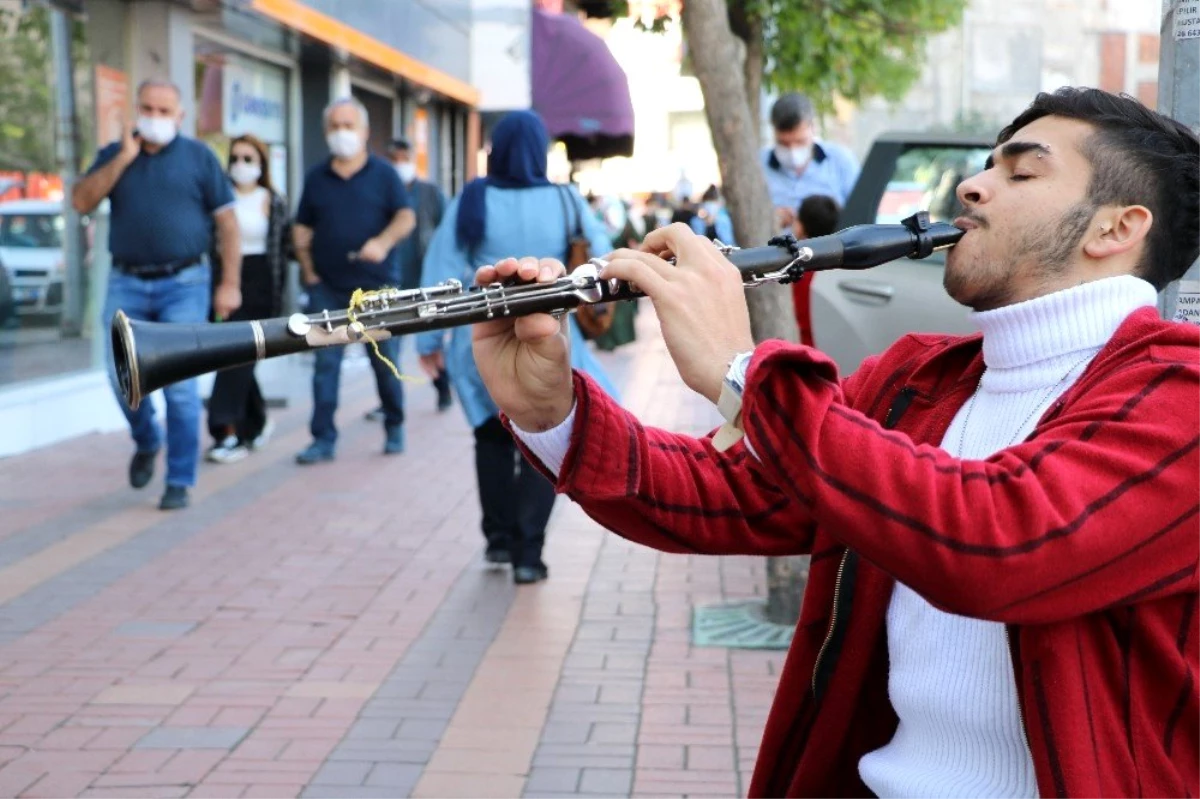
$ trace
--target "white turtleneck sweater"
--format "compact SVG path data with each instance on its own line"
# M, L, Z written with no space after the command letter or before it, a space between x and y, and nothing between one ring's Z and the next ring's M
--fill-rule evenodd
M1038 797L1034 767L1022 724L1006 629L1002 623L971 619L938 610L906 586L896 584L886 617L889 660L889 698L901 722L891 742L860 759L859 774L878 797ZM1027 438L1042 415L1073 384L1131 311L1157 302L1153 286L1130 275L1095 281L999 309L971 314L983 334L983 356L986 368L975 395L957 412L940 445L945 451L960 458L982 460Z
M897 583L887 613L890 700L901 721L891 742L861 758L858 771L868 787L879 797L1038 797L1034 768L1021 720L1014 674L1005 626L939 611L906 586ZM1014 305L971 315L983 334L983 356L986 368L975 395L958 411L940 446L959 458L982 460L1025 439L1052 404L1074 383L1128 315L1139 308L1156 305L1157 295L1151 284L1130 275L1094 281ZM575 410L556 428L542 433L514 432L556 475L565 459L575 415Z

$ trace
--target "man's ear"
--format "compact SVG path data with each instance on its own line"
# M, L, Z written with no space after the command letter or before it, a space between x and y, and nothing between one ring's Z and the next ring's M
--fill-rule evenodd
M1145 206L1135 205L1119 207L1105 207L1096 214L1093 224L1084 240L1083 252L1091 258L1102 259L1124 254L1138 247L1147 237L1153 223L1153 215Z

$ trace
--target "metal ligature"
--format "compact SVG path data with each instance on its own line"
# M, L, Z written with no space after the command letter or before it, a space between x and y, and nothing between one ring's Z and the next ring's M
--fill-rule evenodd
M211 372L326 346L338 346L476 323L500 317L516 317L539 313L563 314L585 303L605 303L644 296L633 284L600 278L604 260L595 259L551 283L499 284L465 287L456 279L428 288L358 292L347 310L240 322L182 324L135 321L118 311L112 323L111 333L117 381L127 403L134 409L152 392L167 385ZM741 271L746 286L793 282L806 272L830 269L866 269L903 257L918 259L957 243L965 231L946 223L931 223L924 211L896 224L858 225L827 236L797 241L789 235L772 239L768 246L742 249L723 248L727 258Z

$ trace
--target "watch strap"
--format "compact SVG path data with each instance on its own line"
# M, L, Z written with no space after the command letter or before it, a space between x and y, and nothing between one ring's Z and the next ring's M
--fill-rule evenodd
M723 418L728 422L733 422L740 417L742 406L742 397L740 392L733 386L729 380L724 380L722 384L717 404L717 408Z
M721 426L712 440L713 447L719 452L723 452L727 450L743 438L745 434L741 426L741 415L733 422L728 422Z
M730 366L729 373L722 384L717 404L718 411L726 421L713 438L713 446L720 452L726 451L745 436L741 425L742 409L742 393L745 377L745 363L740 356L735 356Z

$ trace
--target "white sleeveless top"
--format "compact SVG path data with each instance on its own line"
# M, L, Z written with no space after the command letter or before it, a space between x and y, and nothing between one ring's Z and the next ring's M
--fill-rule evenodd
M242 256L266 254L269 217L266 211L268 196L267 188L260 186L246 195L235 191L235 203L234 208L240 231Z

